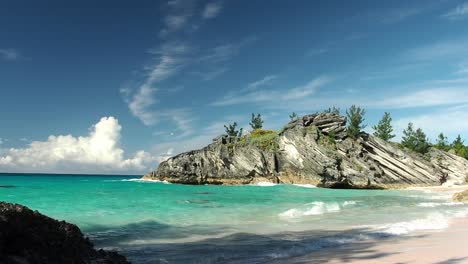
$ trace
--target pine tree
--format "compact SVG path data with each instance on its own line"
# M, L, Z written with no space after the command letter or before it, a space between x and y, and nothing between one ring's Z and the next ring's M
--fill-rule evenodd
M431 146L428 139L426 135L421 128L418 128L416 131L415 135L416 143L414 150L415 151L419 153L424 154L428 152Z
M373 126L374 131L375 129L374 136L381 138L385 141L388 141L396 136L392 134L393 130L391 123L392 119L389 112L385 112L382 118L377 125Z
M464 141L462 139L460 135L458 135L456 139L455 139L451 145L451 147L455 152L457 155L465 157L466 155L466 149L464 145Z
M252 128L253 130L260 129L263 127L263 121L260 114L256 114L258 115L256 117L254 113L252 113L251 122L249 124Z
M294 121L298 119L298 117L296 113L294 111L293 113L289 115L290 121Z
M438 136L437 141L435 145L436 148L442 150L446 151L450 148L449 147L447 140L447 137L442 133L441 132Z
M338 108L334 106L331 108L325 109L324 112L326 113L330 113L338 115L340 114L340 108Z
M348 119L348 126L347 131L348 135L352 138L356 138L360 135L361 130L365 128L365 125L362 124L365 119L364 118L366 111L360 107L355 105L352 105L346 112Z
M243 128L240 128L240 130L236 130L237 124L235 121L233 124L229 124L229 126L224 125L226 133L228 136L237 137L241 137L243 132Z
M413 123L409 122L407 128L403 131L403 135L401 143L402 146L413 150L415 149L416 141L414 127Z
M426 135L421 128L418 128L415 132L413 123L410 122L407 128L403 131L403 135L402 139L401 144L405 147L419 153L424 154L428 152L431 146Z

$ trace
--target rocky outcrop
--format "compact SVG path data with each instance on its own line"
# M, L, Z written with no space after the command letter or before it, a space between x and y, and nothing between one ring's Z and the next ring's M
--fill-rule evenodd
M454 194L452 198L454 201L461 202L466 202L464 203L468 202L468 190L463 190L465 191L459 192Z
M119 264L129 263L126 258L114 252L110 252L102 250L95 250L91 242L85 238L77 226L63 221L58 221L43 215L36 211L33 211L22 205L0 202L0 263L11 264L38 264L47 263L51 264L76 263L110 264L114 263Z
M389 143L373 136L363 133L356 139L347 138L346 129L346 117L331 113L320 113L305 116L288 124L276 135L265 138L254 138L248 135L241 138L224 136L216 138L213 143L202 149L180 154L162 162L157 170L144 176L147 179L154 179L186 184L247 184L262 181L277 183L308 183L330 188L392 188L418 185L423 186L464 183L468 173L468 161L455 155L435 149L424 155L405 150L394 143Z

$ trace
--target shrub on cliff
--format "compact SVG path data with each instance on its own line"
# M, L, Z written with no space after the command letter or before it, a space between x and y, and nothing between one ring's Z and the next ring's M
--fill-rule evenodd
M375 136L380 138L387 142L391 139L395 137L395 135L391 133L393 132L393 128L391 124L392 119L389 112L385 112L382 118L377 125L373 126L374 131L375 129L374 136Z
M244 144L256 146L257 147L264 151L274 151L278 150L279 146L278 141L278 133L274 130L269 130L257 129L253 131L248 135L240 139L240 144Z
M362 108L358 106L354 105L352 105L346 112L348 119L348 128L347 132L349 137L353 138L357 138L359 135L362 129L364 129L366 125L363 125L364 117L366 111Z

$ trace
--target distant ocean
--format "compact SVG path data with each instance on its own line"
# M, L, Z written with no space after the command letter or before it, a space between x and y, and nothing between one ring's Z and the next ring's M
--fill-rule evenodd
M141 181L136 176L50 175L12 175L0 174L0 200L22 204L54 218L64 220L78 225L97 247L119 250L134 263L213 263L220 262L243 263L267 263L314 252L321 249L335 247L355 241L405 235L421 230L434 230L446 228L450 218L468 216L468 205L452 202L448 194L425 191L395 190L338 190L322 189L307 185L283 185L261 184L253 186L199 186L179 185L153 181Z

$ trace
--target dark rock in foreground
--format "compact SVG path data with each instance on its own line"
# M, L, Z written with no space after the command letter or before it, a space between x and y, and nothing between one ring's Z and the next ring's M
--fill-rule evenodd
M177 155L160 164L157 170L149 173L143 178L186 184L250 184L260 182L287 183L308 183L323 187L340 188L397 188L411 186L430 186L443 184L463 184L468 174L468 161L461 157L433 148L425 156L400 148L397 144L386 142L371 135L363 133L356 139L347 138L346 127L346 117L331 113L319 113L305 116L288 124L279 132L255 138L251 136L237 137L221 136L203 149L191 151Z
M41 214L22 205L0 202L0 263L9 264L40 264L44 263L53 264L55 263L60 264L90 263L97 264L119 264L129 263L126 258L114 252L110 252L102 250L95 250L92 243L88 239L84 237L80 230L76 225L70 224L64 221L58 221Z

